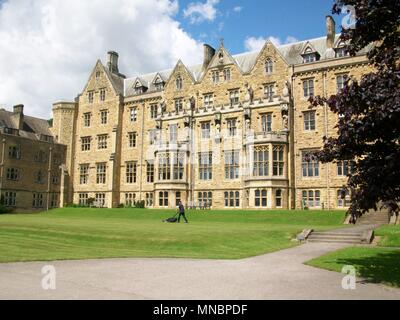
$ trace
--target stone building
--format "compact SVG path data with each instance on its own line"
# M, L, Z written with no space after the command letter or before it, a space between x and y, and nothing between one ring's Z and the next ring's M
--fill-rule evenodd
M62 192L66 191L64 170L62 169L66 159L67 146L55 142L49 123L45 120L23 115L23 105L14 106L13 112L0 109L0 137L1 141L0 156L0 193L2 197L2 202L6 207L17 208L21 211L43 210L60 207L60 201L64 201Z
M127 78L118 70L118 53L109 52L107 65L97 62L82 93L72 102L56 102L53 107L54 118L52 132L56 141L67 146L65 167L67 176L62 205L67 203L86 204L89 198L95 198L97 204L107 207L115 207L121 204L130 205L135 201L144 200L149 208L175 207L179 199L187 206L209 205L218 209L242 208L247 209L299 208L303 207L333 209L349 206L348 197L344 200L339 195L351 169L351 163L321 164L309 155L311 151L323 147L323 137L335 134L336 116L325 106L310 109L309 97L314 95L329 96L341 89L347 77L359 78L372 69L363 50L355 58L348 55L339 36L334 33L335 27L332 17L327 17L327 36L280 46L267 41L261 51L231 55L222 42L217 50L205 44L203 64L188 67L180 60L172 69Z

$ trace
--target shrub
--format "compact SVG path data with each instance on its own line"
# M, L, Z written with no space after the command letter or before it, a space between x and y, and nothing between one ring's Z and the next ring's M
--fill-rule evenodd
M1 204L0 205L0 214L5 214L13 212L13 210L12 209L5 206Z

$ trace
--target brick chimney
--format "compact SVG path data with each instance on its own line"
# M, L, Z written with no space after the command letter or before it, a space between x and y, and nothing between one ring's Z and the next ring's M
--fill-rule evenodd
M216 51L214 48L207 44L204 44L204 55L203 66L203 70L207 70L206 69L210 63L216 52Z
M108 54L108 61L107 66L110 72L117 74L119 74L118 61L119 56L117 52L113 51L109 51Z
M12 118L14 123L15 129L21 130L23 129L24 117L23 111L24 107L25 106L21 104L19 105L15 105L13 108L13 113Z

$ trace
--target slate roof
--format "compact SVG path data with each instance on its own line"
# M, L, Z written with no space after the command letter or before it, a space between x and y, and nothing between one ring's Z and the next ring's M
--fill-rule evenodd
M301 64L303 62L303 58L301 54L307 43L310 43L313 48L320 54L320 61L326 60L327 46L327 37L323 37L277 46L277 49L288 64L293 65ZM148 84L147 88L149 88L148 92L154 91L154 87L152 83L157 74L157 73L162 74L167 80L174 70L175 69L170 69L160 72L155 72L138 76L131 78L125 79L124 84L125 87L124 92L124 96L130 96L134 94L133 87L137 78L139 78L144 82ZM232 56L243 73L247 73L251 71L261 51L246 52L241 54L233 55ZM187 68L197 82L202 77L202 64L197 65L188 67ZM367 47L359 52L359 55L366 54L371 47ZM335 44L340 39L340 33L335 38Z
M19 136L36 140L40 140L40 135L53 136L50 130L50 126L47 120L33 117L24 115L23 122L23 126L22 130L19 130ZM0 109L0 128L4 128L4 127L13 129L17 129L18 126L16 122L18 118L13 117L14 113L4 109Z

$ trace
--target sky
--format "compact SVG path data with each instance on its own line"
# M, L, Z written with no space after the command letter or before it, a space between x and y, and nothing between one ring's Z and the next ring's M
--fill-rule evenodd
M11 110L13 105L24 103L26 114L50 119L52 103L62 100L71 101L82 91L97 60L101 59L106 64L106 52L113 49L120 54L120 71L129 77L174 67L179 58L187 65L202 63L203 43L218 47L222 38L226 48L233 54L260 49L268 38L277 45L326 35L325 16L331 12L332 0L129 0L0 0L0 107Z

